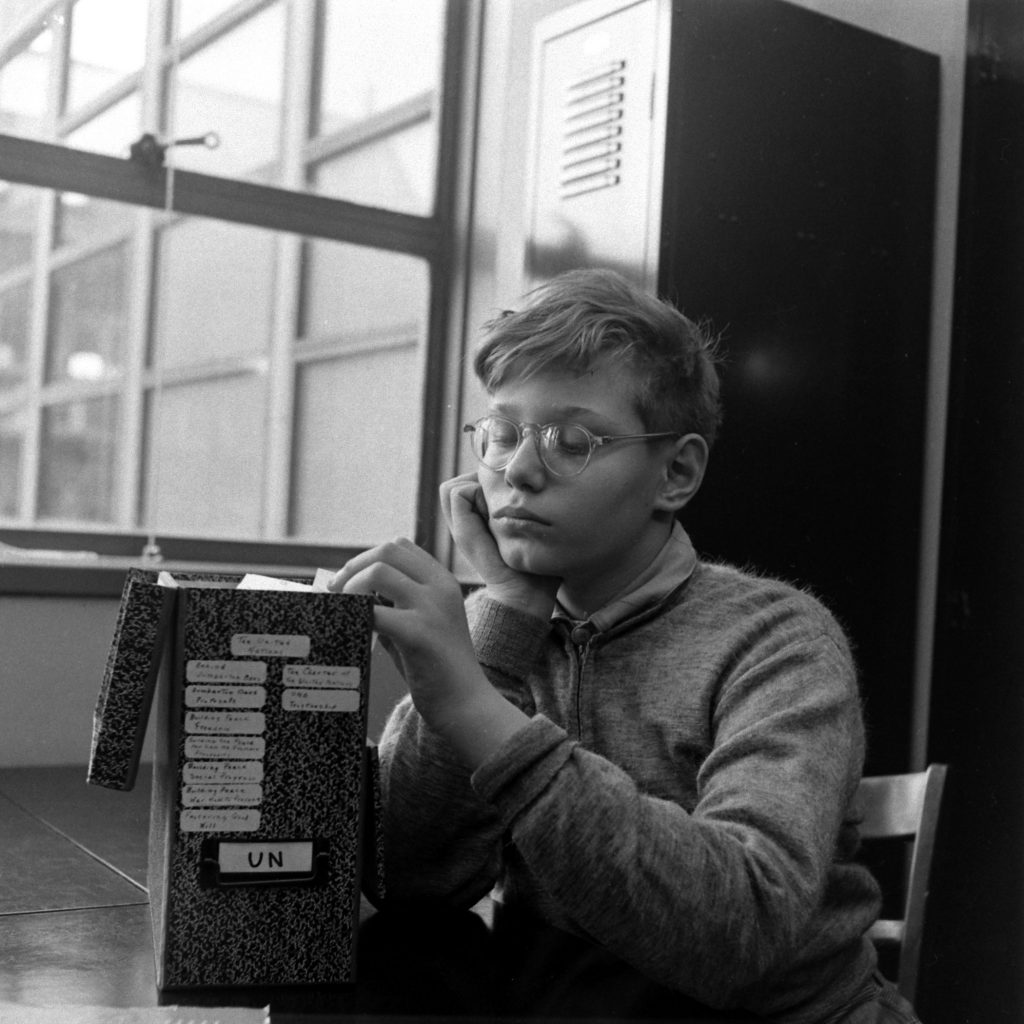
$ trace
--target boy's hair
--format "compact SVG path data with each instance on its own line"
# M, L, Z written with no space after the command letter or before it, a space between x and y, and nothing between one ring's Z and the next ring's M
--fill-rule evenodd
M604 362L615 362L631 371L635 405L646 430L701 434L711 447L721 420L715 340L672 305L647 293L618 273L610 270L575 270L564 273L528 293L524 309L506 312L484 325L485 334L473 361L475 373L490 394L512 379L524 379L547 370L585 373Z

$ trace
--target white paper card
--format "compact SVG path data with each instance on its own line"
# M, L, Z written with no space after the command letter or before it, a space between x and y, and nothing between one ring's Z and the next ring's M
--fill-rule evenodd
M303 591L308 592L314 589L310 584L257 574L245 574L235 589L245 590Z
M190 734L221 735L261 735L265 730L265 715L260 712L247 712L218 711L214 712L186 712L185 731Z
M360 693L355 690L333 689L311 689L289 688L282 692L282 706L285 711L303 712L348 713L358 711L360 706Z
M221 872L227 874L255 874L280 872L299 873L311 873L313 866L313 843L309 841L285 841L287 842L219 843L218 861Z
M254 735L239 736L231 735L216 735L198 736L192 735L185 738L185 757L192 759L246 759L263 758L265 754L265 741L262 736Z
M230 784L249 783L261 784L264 777L264 768L262 762L257 760L226 761L187 761L183 767L183 781L189 785Z
M180 817L180 827L182 832L251 832L259 829L261 818L260 811L256 809L238 808L209 808L205 809L190 808L182 810Z
M191 785L186 784L182 790L182 806L187 807L249 807L258 806L262 800L263 790L260 784L213 784Z
M336 688L359 688L361 675L358 666L299 665L291 664L284 666L282 677L285 686L297 686L311 688L321 687Z
M220 683L264 683L267 678L267 666L265 662L257 661L201 660L193 659L186 662L186 681L191 682Z
M310 637L303 635L271 634L234 634L231 640L231 654L236 657L285 657L308 658L310 653Z
M266 702L266 689L262 686L193 685L192 685L185 688L185 703L188 708L260 709Z

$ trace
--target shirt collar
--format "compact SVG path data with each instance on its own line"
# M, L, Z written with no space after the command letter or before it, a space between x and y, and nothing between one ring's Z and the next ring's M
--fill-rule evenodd
M621 622L660 602L687 580L693 572L697 562L697 555L687 534L679 522L675 522L669 537L662 549L649 565L617 596L589 616L584 624L591 634L605 632ZM561 603L557 602L553 617L573 622Z

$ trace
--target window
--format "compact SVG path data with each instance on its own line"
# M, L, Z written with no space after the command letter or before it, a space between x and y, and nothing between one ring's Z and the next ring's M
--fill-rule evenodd
M259 542L283 549L296 543L357 548L400 531L429 541L437 470L425 413L445 350L443 301L452 262L448 219L453 183L436 168L453 165L455 110L450 83L460 56L462 0L235 0L53 0L14 5L0 23L0 531L57 531ZM157 147L133 149L148 134Z

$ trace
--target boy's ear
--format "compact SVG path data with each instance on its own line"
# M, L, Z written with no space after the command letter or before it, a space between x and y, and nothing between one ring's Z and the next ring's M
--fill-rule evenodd
M688 434L676 441L664 464L664 478L655 503L655 510L677 512L689 502L700 488L708 461L708 447L704 438L697 434Z

